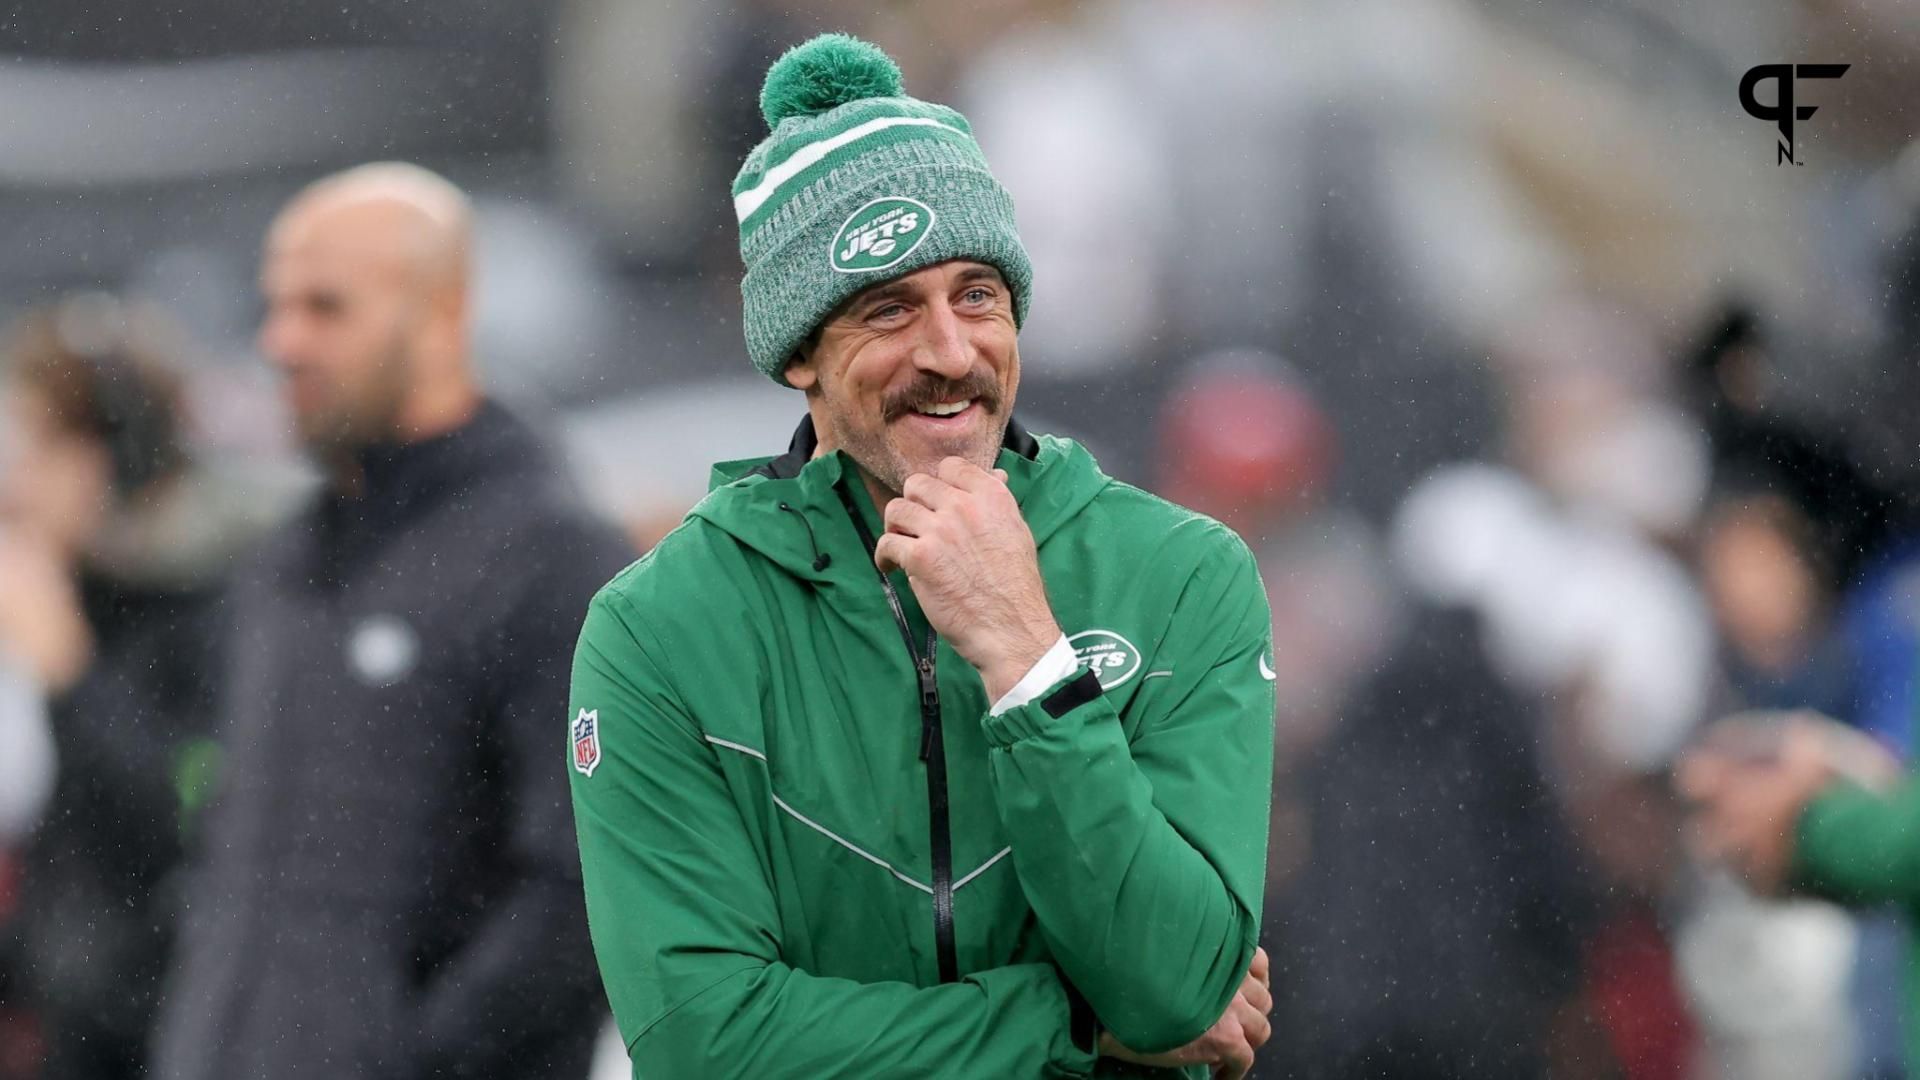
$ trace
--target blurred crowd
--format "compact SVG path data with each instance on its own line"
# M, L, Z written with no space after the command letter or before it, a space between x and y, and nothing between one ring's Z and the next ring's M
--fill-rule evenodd
M1274 613L1278 748L1264 945L1272 956L1276 1030L1254 1075L1278 1077L1887 1078L1904 1077L1899 917L1753 897L1690 849L1672 768L1711 720L1744 711L1815 709L1909 755L1920 701L1920 155L1913 141L1920 12L1889 0L1819 3L1204 0L732 3L371 3L357 16L290 8L281 18L206 0L158 10L121 3L113 33L55 7L0 24L0 85L46 102L48 123L0 122L0 308L12 322L0 355L0 1078L140 1076L207 799L234 775L219 731L222 595L235 565L312 501L318 482L256 345L258 248L276 206L323 171L380 156L417 159L459 182L474 198L474 349L484 383L565 458L590 501L642 552L705 492L709 462L777 452L803 405L743 362L728 178L761 133L754 82L783 48L824 28L859 32L901 59L911 93L961 108L1015 200L1038 280L1023 346L1022 422L1086 441L1110 473L1224 520L1256 549ZM1772 130L1737 107L1740 73L1780 59L1852 63L1800 132L1801 165L1776 165Z

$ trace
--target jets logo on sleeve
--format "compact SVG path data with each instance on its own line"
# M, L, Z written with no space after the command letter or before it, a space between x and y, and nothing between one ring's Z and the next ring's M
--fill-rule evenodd
M1102 629L1091 629L1073 635L1068 639L1079 661L1094 672L1103 690L1111 690L1125 683L1137 673L1141 664L1141 656L1138 650L1128 639L1113 631Z
M601 760L600 742L598 732L598 711L582 708L571 726L573 754L573 768L584 776L591 777Z

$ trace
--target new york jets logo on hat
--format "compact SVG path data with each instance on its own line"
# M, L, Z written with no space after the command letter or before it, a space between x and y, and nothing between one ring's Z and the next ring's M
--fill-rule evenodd
M916 200L902 197L882 197L866 204L852 214L837 232L829 251L829 262L833 270L844 273L866 273L888 269L906 258L927 238L936 216L929 206Z

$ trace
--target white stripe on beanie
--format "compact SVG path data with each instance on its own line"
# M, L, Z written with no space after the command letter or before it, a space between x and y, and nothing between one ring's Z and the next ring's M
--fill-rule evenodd
M937 119L895 116L870 120L831 137L808 144L766 172L757 185L734 196L737 220L742 223L775 194L781 186L838 148L880 131L899 126L923 126L946 127L958 133L958 129Z

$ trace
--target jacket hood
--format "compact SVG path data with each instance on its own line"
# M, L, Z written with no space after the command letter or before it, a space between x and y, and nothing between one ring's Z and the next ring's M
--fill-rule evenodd
M843 488L859 507L869 508L869 497L851 458L839 450L816 456L817 438L810 415L802 419L785 455L718 462L712 468L709 493L688 515L713 524L798 577L818 583L871 582L875 572L841 494ZM996 466L1007 471L1009 486L1038 545L1074 517L1112 481L1083 446L1068 438L1030 434L1011 417ZM822 554L831 556L828 566L818 566Z

